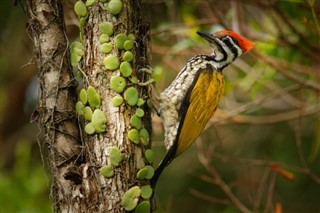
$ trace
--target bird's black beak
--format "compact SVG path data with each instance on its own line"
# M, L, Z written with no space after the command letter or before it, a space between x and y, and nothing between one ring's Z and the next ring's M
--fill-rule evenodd
M210 33L197 31L197 34L208 41L208 42L212 43L216 43L216 38L211 35Z
M219 50L219 52L224 52L224 51L221 46L221 44L219 44L219 38L217 38L211 34L210 33L202 32L197 31L197 34L209 42L209 45L215 50Z

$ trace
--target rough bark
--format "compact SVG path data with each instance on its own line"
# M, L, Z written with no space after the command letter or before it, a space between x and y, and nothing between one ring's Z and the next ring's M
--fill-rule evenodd
M85 189L83 195L88 198L87 201L93 209L87 209L91 212L101 212L105 211L112 212L124 212L123 208L119 205L122 196L124 192L137 183L136 176L137 171L145 165L143 158L143 150L149 147L138 146L129 141L127 134L131 127L130 122L130 117L135 113L136 107L131 107L125 104L120 107L114 107L111 102L112 98L117 95L110 87L110 80L113 75L120 75L119 70L113 71L104 70L103 60L107 55L101 52L99 40L100 33L98 26L102 21L109 21L113 23L115 27L113 36L122 33L128 34L133 33L137 38L135 46L133 51L134 55L133 66L134 74L142 81L146 80L147 76L143 73L138 75L138 68L148 65L148 52L147 46L149 41L148 32L148 25L142 18L141 10L139 5L139 1L132 1L128 0L123 2L123 8L119 15L115 16L111 15L103 9L103 4L99 3L88 8L89 12L89 17L83 31L85 46L85 58L83 67L85 88L90 85L96 88L101 98L102 106L102 111L106 113L108 120L106 133L93 136L84 135L85 147L86 166L83 170L84 178L83 189ZM102 166L110 163L108 157L108 152L111 146L117 146L125 156L123 162L119 167L115 168L115 176L108 180L99 174L98 169ZM150 115L148 107L143 107L146 114L144 117L143 126L151 132ZM140 90L140 97L148 97L147 88L131 84ZM121 57L121 53L118 49L114 48L110 54ZM144 184L140 181L139 185Z
M120 201L124 192L134 185L145 185L149 181L137 181L135 177L137 170L144 166L143 151L150 146L135 145L128 140L127 133L130 129L130 117L135 113L136 107L131 107L125 104L120 107L113 107L111 100L116 94L110 87L110 78L114 75L119 75L119 70L111 72L103 69L102 62L105 56L100 50L98 23L107 20L113 22L115 26L114 34L121 32L128 34L133 33L137 38L134 49L133 74L143 81L147 79L146 74L137 72L138 68L148 65L148 48L149 40L148 33L149 25L143 21L141 10L138 1L123 0L123 8L120 14L116 16L112 16L103 9L103 5L99 2L88 8L89 16L87 23L83 29L85 52L84 59L81 67L85 75L84 82L84 88L90 85L96 88L102 100L101 108L108 118L107 129L105 133L89 135L83 132L85 121L81 119L78 121L74 108L77 97L76 86L69 61L69 55L68 40L66 36L61 1L57 0L48 1L26 0L25 9L28 20L27 30L34 44L34 56L37 62L41 94L38 111L39 116L38 120L42 127L45 137L39 142L48 146L48 162L52 175L52 188L51 193L55 212L125 212ZM100 167L109 163L108 152L111 146L117 146L124 155L124 159L120 166L115 168L115 177L106 179L99 172ZM145 115L143 119L143 127L151 132L150 112L148 107L144 104ZM140 97L148 98L148 88L133 85L140 91ZM120 56L119 50L113 50L112 54Z
M44 1L28 0L26 3L26 14L28 19L27 30L34 44L34 56L37 62L38 72L41 94L39 103L39 107L36 112L40 114L38 120L42 127L44 134L44 138L39 142L43 145L46 144L48 148L48 164L50 168L52 176L52 187L51 194L57 212L59 212L71 203L75 183L64 178L71 167L78 164L79 156L81 151L80 146L78 124L74 110L76 95L75 91L76 83L73 78L68 59L68 42L65 33L62 8L59 0L53 1Z

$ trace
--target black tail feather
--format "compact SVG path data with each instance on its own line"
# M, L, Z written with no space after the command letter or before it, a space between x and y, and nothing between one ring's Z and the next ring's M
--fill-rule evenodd
M176 150L176 149L174 146L170 148L166 155L160 163L156 170L155 171L153 178L151 180L151 186L154 190L157 182L162 173L167 166L171 163L174 158Z

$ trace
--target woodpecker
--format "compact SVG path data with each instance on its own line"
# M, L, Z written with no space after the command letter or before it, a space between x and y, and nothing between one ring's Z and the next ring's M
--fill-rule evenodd
M190 59L178 74L173 82L160 94L159 101L160 103L158 111L163 120L165 132L165 145L168 151L156 170L151 183L154 189L158 179L165 167L169 165L173 159L186 150L199 136L209 120L213 115L222 96L224 88L223 69L233 62L236 58L249 51L254 45L254 43L245 39L234 32L226 30L222 30L211 34L204 32L197 32L197 34L206 40L213 49L212 55L197 55Z

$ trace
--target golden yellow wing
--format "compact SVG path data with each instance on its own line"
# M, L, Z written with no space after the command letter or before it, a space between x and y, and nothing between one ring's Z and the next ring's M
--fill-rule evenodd
M187 110L183 116L182 114L180 132L179 139L175 156L179 155L189 147L198 137L201 133L205 127L210 118L214 113L223 93L224 85L223 77L222 73L216 70L201 70L197 80L193 88L190 93L188 102L183 103L189 103L189 107L185 110Z

